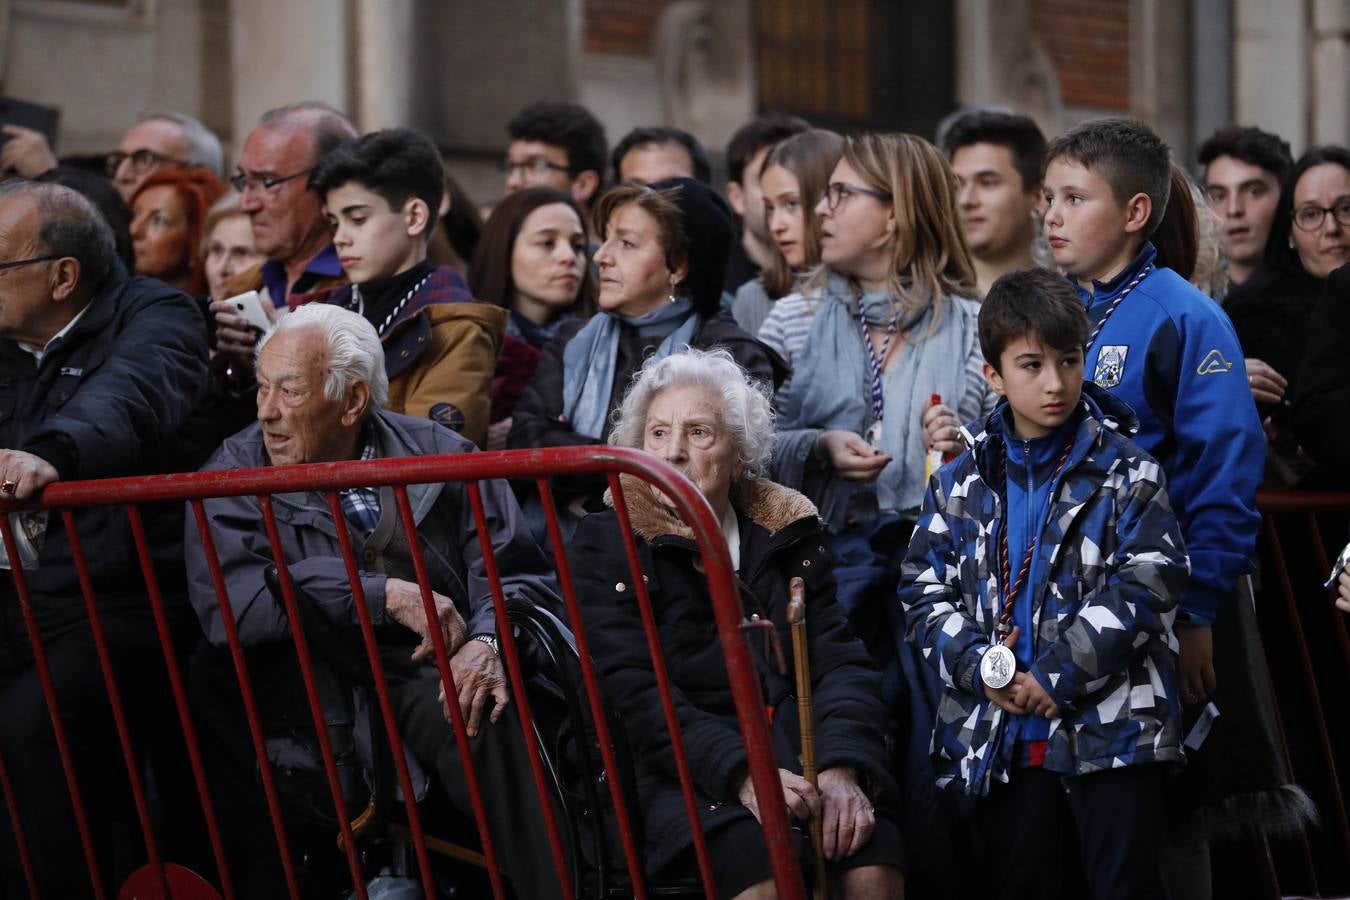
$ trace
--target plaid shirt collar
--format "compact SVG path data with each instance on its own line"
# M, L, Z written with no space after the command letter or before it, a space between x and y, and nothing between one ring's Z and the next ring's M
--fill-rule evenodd
M375 487L357 487L340 492L340 501L345 516L349 523L366 536L373 532L379 521L381 512L380 491ZM375 459L377 449L374 429L368 425L364 431L365 440L360 459L365 460Z

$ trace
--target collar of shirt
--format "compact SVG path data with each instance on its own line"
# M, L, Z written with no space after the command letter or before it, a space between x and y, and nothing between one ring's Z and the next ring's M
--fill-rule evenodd
M35 363L40 365L43 357L54 344L65 337L75 326L90 308L91 302L82 309L61 329L40 348L22 341L15 341L20 348L34 356Z
M330 243L309 261L294 286L296 291L303 292L309 289L317 279L328 277L340 277L342 273L340 259L334 246ZM288 291L288 278L285 268L279 261L267 260L261 267L261 276L276 308L283 308L287 305Z
M721 529L724 539L727 543L733 570L739 572L740 568L740 552L741 538L737 514L733 506L729 503L720 523Z
M1068 276L1087 305L1095 305L1110 300L1145 266L1156 258L1157 250L1151 241L1145 241L1136 257L1119 274L1104 282L1092 280L1093 291L1091 295L1075 276Z
M379 521L381 511L379 487L359 487L340 492L340 500L344 514L348 521L367 535L373 532ZM360 459L369 460L376 458L377 446L374 428L368 425L364 432L365 440Z

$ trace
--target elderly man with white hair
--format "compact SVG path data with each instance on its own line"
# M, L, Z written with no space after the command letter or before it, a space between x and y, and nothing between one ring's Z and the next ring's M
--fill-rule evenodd
M414 536L420 546L448 650L461 706L496 847L512 846L514 859L549 859L520 729L499 661L491 590L471 508L462 483L433 483L406 488L418 533L406 535L392 488L356 488L340 493L344 521L335 522L323 493L298 491L272 496L283 556L300 599L340 635L353 636L360 620L335 529L346 529L358 561L364 602L372 620L402 739L422 768L434 773L464 816L471 815L463 775L414 571L410 545ZM382 345L372 325L360 315L332 305L310 304L285 315L260 342L256 360L258 422L223 442L204 471L472 452L475 446L446 427L383 410L388 388ZM210 499L204 504L241 643L250 648L289 647L291 622L264 577L274 558L256 496ZM557 601L550 569L528 532L509 487L502 481L481 481L479 487L505 596L553 608ZM227 640L205 554L188 551L190 597L210 642L220 648ZM511 869L518 896L556 896L559 889L550 865L532 864ZM188 525L188 547L201 547L195 523Z

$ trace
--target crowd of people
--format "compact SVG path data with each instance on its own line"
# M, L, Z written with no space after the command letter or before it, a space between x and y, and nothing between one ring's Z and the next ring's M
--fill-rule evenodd
M594 114L572 103L536 102L509 120L502 197L483 219L427 135L402 127L362 135L341 112L314 101L269 110L246 135L232 170L212 132L180 112L147 111L94 174L62 163L39 133L4 125L0 173L0 497L25 503L57 481L606 443L645 449L685 472L720 521L744 606L787 812L820 825L820 865L803 871L841 897L1227 898L1251 886L1210 860L1235 835L1290 835L1316 816L1283 757L1252 604L1258 487L1346 487L1350 377L1350 149L1313 146L1295 160L1282 138L1249 126L1222 130L1201 145L1196 178L1143 123L1093 119L1048 139L1029 117L986 108L953 113L935 135L830 132L791 115L763 114L733 135L723 190L698 139L670 126L638 127L612 147ZM522 898L560 895L498 638L490 570L510 603L561 612L545 503L532 484L480 483L481 520L461 484L345 489L334 506L319 492L206 500L200 517L175 506L145 510L156 579L166 600L236 887L244 897L286 896L287 882L258 781L259 766L276 769L297 828L333 820L314 737L285 725L256 759L228 648L233 637L246 648L268 723L296 721L294 627L340 648L364 623L373 628L416 798L472 831L465 762L472 761L511 891ZM121 763L107 754L112 725L82 592L92 590L138 747L155 783L169 856L212 870L173 788L188 782L168 701L161 640L137 562L137 534L118 510L91 507L73 513L89 575L82 585L65 519L36 511L12 514L27 592L81 788L99 874L79 865L81 840L15 585L0 583L0 750L23 840L0 839L0 894L23 897L26 872L46 896L81 897L135 865ZM717 892L724 897L774 897L769 856L750 780L695 534L655 488L625 475L620 511L604 477L554 478L552 493L596 664L633 751L647 874L659 879L698 871L657 684L669 677ZM336 664L322 693L329 721L347 726L350 804L367 795L380 752L352 729L374 700ZM664 671L648 655L619 523L631 524L664 656ZM799 658L810 659L816 776L803 773ZM794 580L808 595L804 658L786 652ZM275 571L285 561L303 622L292 622ZM439 621L425 617L417 570L424 569ZM433 652L443 642L454 686L444 683ZM462 718L470 747L462 758L451 721ZM347 546L361 565L348 582Z

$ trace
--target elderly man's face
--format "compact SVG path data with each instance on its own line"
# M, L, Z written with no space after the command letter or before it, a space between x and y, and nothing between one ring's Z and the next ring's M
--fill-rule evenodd
M321 199L307 187L308 173L315 165L313 139L305 128L262 125L251 131L241 154L238 167L247 180L241 198L241 208L250 218L256 250L271 259L284 263L318 250L330 237ZM265 187L263 181L273 181L273 187Z
M731 484L740 473L738 446L723 417L723 401L719 392L704 386L681 386L667 388L657 393L649 405L644 428L643 449L661 457L679 469L698 486L719 516L724 515L728 505Z
M328 462L354 458L365 407L369 400L368 388L359 382L348 390L346 397L336 400L327 397L323 389L328 354L322 333L311 327L279 332L263 347L257 362L257 418L261 425L265 448L271 463L278 466L314 462Z
M59 329L51 327L56 305L53 299L53 261L37 261L0 270L0 337L41 346ZM30 260L48 255L41 245L38 235L40 218L36 204L28 197L11 195L0 201L0 264Z
M134 124L124 135L117 149L124 156L113 175L114 183L125 202L129 204L143 182L155 171L165 166L181 165L185 163L187 144L182 127L172 121L160 119L152 119ZM151 165L142 169L137 168L133 160L135 153L148 149L153 155Z

